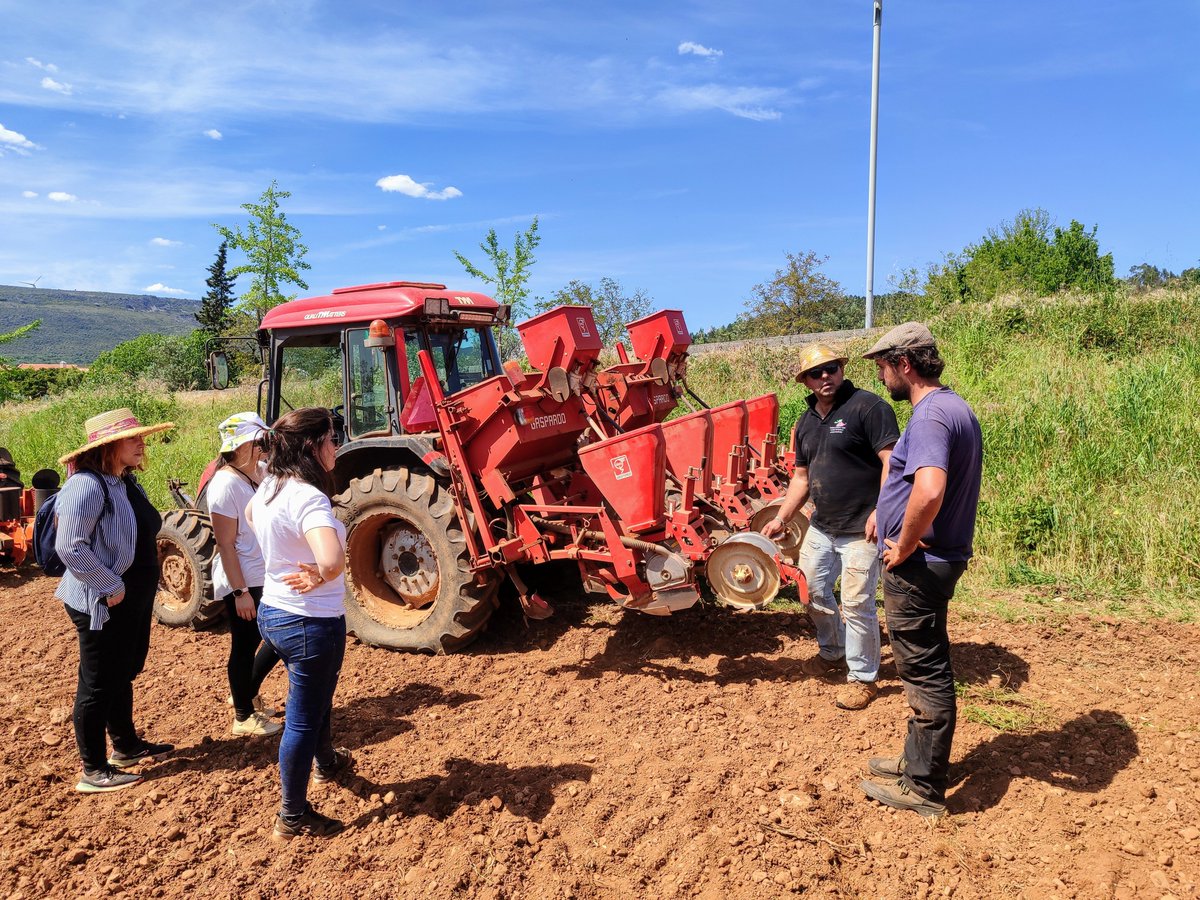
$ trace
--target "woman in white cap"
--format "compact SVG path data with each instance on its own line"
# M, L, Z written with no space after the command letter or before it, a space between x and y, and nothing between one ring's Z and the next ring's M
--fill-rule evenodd
M262 642L257 623L257 615L265 577L265 564L257 539L246 518L246 509L261 481L263 453L259 439L269 430L262 419L254 412L242 412L229 417L217 427L222 440L218 467L208 484L205 492L218 550L212 569L215 596L223 598L227 610L231 640L227 671L234 716L231 732L237 736L270 735L280 732L282 726L268 717L274 712L264 706L259 695L261 685L280 657L270 645Z
M111 792L138 784L143 776L123 770L171 752L174 745L147 741L138 732L133 721L133 682L143 669L149 647L152 611L159 578L157 539L161 518L132 473L144 467L146 436L175 427L172 422L144 427L130 409L121 408L92 417L85 422L86 444L60 459L70 474L56 501L57 525L55 548L66 569L55 595L62 600L78 634L80 657L73 721L84 772L75 788L84 793ZM107 756L105 732L112 740L113 753Z

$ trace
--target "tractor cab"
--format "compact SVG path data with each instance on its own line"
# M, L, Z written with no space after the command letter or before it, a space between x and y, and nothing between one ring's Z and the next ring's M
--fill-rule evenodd
M448 291L443 284L394 282L336 289L331 295L292 301L269 311L260 326L259 338L269 357L265 419L270 422L293 408L322 405L334 411L343 442L433 431L436 427L416 355L424 349L434 361L443 392L450 395L500 373L500 362L491 328L507 321L508 308L480 293Z

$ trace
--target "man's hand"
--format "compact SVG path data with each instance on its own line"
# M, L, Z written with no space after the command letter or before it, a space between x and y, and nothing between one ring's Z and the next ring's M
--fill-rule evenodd
M926 549L929 545L923 541L918 541L917 546L903 552L899 547L896 542L890 539L885 539L884 542L886 548L881 557L886 570L890 570L904 562L912 553L916 548Z
M869 515L865 527L865 539L869 542L876 542L878 537L876 521L876 510L873 509Z
M773 538L784 533L786 526L786 522L777 515L762 528L762 534L769 538Z
M126 591L123 586L117 593L111 595L106 598L106 603L108 607L113 607L119 604L125 597Z

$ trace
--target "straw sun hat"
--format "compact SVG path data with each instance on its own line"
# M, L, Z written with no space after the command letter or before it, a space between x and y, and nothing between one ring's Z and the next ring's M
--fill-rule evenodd
M66 466L80 455L97 447L131 437L146 436L176 427L170 422L147 426L142 425L130 409L120 408L96 415L86 420L84 430L87 436L87 443L59 459L60 464Z

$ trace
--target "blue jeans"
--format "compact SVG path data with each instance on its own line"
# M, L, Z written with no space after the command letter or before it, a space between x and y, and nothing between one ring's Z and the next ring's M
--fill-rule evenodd
M293 820L307 812L307 787L314 759L318 765L330 766L335 759L331 735L332 702L345 652L346 625L344 617L320 618L295 615L264 604L259 607L257 619L263 641L277 653L287 669L289 684L285 724L279 750L279 764L282 787L282 802L280 814L284 819Z
M810 526L801 549L799 565L806 578L810 595L809 613L816 631L820 655L828 660L846 659L849 681L872 682L877 680L880 663L880 633L875 601L880 565L877 546L862 535L830 536ZM833 587L841 574L840 600L835 597Z

